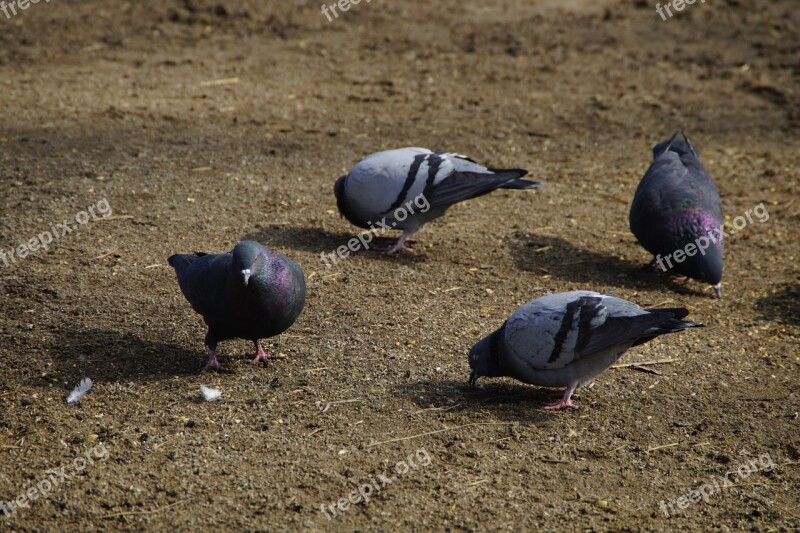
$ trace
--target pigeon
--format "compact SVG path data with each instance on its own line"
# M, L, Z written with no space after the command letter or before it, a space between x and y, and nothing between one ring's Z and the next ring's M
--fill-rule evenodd
M634 303L608 295L590 291L574 291L546 295L525 304L516 310L501 327L474 345L468 357L471 370L470 384L474 385L479 377L511 377L523 382L545 387L565 387L560 401L545 405L545 410L577 408L570 399L576 389L587 385L622 356L629 348L649 341L660 335L703 325L699 323L681 320L689 314L685 308L643 309Z
M177 254L168 258L169 264L175 269L180 288L194 310L202 316L208 327L205 343L208 350L208 359L204 369L218 370L220 366L215 355L218 342L234 338L241 338L253 341L256 352L250 356L257 361L265 361L269 359L259 340L281 334L294 323L304 307L306 294L304 274L299 266L288 258L273 252L255 241L241 241L230 252L223 254Z
M658 144L653 148L653 161L638 186L630 210L630 229L642 246L655 256L651 265L665 271L672 269L683 276L711 284L717 297L721 296L721 282L723 271L723 210L718 190L700 160L698 150L680 130L668 140ZM684 139L676 138L680 132Z
M367 229L402 229L402 233L384 253L391 254L401 250L414 252L405 245L408 238L426 223L443 215L448 207L459 202L480 196L499 188L510 189L532 189L543 185L539 182L520 179L528 173L522 169L497 169L484 167L464 155L438 152L422 148L409 147L375 153L366 157L336 181L334 188L338 208L342 216L356 226Z

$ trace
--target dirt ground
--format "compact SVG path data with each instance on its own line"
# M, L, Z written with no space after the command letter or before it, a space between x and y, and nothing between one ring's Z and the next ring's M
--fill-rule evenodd
M364 1L328 22L317 2L56 0L31 5L8 18L0 12L0 249L7 252L68 219L73 230L43 249L0 265L0 499L29 505L0 518L0 529L10 531L113 530L356 530L360 531L619 530L791 531L800 528L800 274L800 10L796 1L699 1L664 22L651 1ZM628 353L620 362L649 365L611 369L580 395L578 412L543 412L546 390L501 378L469 388L467 350L524 302L547 293L583 288L603 291L649 306L685 306L708 327L660 338ZM364 250L328 268L319 259L358 231L339 216L332 191L333 181L369 152L407 146L457 151L496 167L523 167L547 186L536 191L501 191L457 206L418 235L417 254L389 257ZM655 144L683 126L720 189L728 223L763 202L770 219L749 224L728 241L721 301L702 283L679 284L642 268L649 258L627 229L628 207ZM224 252L244 238L254 238L300 263L308 279L305 313L287 333L264 344L276 357L265 366L246 359L247 341L221 344L222 372L202 373L204 325L182 296L165 258L177 252ZM105 198L114 214L81 225L76 217ZM84 376L96 383L81 403L67 405L64 398ZM368 502L335 504L369 482ZM221 401L202 402L200 384L224 390ZM689 492L716 483L721 487L695 504Z

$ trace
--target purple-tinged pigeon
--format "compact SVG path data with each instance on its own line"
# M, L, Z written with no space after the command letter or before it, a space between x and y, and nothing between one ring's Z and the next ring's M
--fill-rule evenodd
M273 252L255 241L241 241L231 252L223 254L179 254L169 257L168 262L175 269L181 290L195 311L202 315L208 327L205 343L208 349L208 360L204 369L220 369L215 353L218 342L234 338L241 338L253 341L256 351L250 356L258 361L265 361L269 358L259 341L282 333L296 321L304 306L306 293L304 275L300 267L288 258Z
M700 160L697 149L684 134L682 140L676 139L678 131L670 139L655 146L653 150L653 161L639 184L630 209L630 228L643 247L655 256L652 263L663 271L672 270L685 276L711 284L717 296L721 296L721 282L723 271L723 217L722 206L718 190Z

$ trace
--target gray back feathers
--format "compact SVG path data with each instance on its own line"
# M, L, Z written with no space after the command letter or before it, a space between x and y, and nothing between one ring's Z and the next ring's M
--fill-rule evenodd
M528 172L520 169L503 170L487 168L460 154L434 152L423 148L411 147L375 153L366 157L352 168L348 174L339 178L334 189L340 212L352 223L360 227L370 227L385 217L387 223L396 228L415 230L431 219L442 215L448 207L461 201L488 193L497 188L536 188L540 183L519 179ZM422 207L402 220L395 216L395 211L409 205L419 198L417 206Z
M684 309L643 309L630 301L591 291L574 291L547 295L524 304L511 315L501 328L475 345L470 353L469 360L473 372L472 381L480 376L509 376L525 382L547 386L567 386L574 384L581 386L598 375L632 346L646 342L659 335L701 325L681 320L689 313Z

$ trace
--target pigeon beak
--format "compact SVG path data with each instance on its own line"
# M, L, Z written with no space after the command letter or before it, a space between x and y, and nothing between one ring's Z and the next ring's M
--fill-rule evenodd
M721 298L721 283L719 283L717 284L712 286L714 290L715 295L717 298Z
M243 280L245 286L248 286L249 281L251 274L251 270L249 269L242 269L241 273Z
M470 386L474 387L479 376L475 370L472 370L470 374L469 381Z

